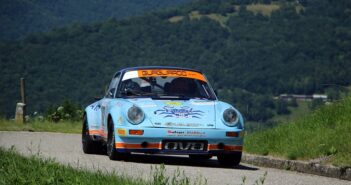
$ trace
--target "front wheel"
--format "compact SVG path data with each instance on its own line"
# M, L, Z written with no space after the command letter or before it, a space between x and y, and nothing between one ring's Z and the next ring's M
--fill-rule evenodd
M107 150L107 155L108 155L110 160L121 160L126 158L128 154L126 153L121 153L116 150L115 145L115 131L113 122L110 118L109 122L108 131L107 146L106 144Z
M222 154L217 156L218 160L219 163L224 166L235 166L239 165L240 161L241 161L242 153L243 152L237 152L239 153L229 154Z

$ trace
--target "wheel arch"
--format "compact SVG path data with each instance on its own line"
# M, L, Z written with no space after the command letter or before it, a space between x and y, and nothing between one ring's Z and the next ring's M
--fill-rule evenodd
M88 128L92 128L97 129L97 130L101 128L101 113L97 110L90 107L92 106L90 106L86 108L83 114L86 118L86 121L88 125ZM83 118L84 120L84 117Z

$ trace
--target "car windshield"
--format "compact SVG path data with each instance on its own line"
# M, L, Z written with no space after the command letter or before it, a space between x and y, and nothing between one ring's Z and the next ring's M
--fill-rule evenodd
M118 89L117 96L122 97L129 97L133 98L138 97L150 97L154 99L207 99L212 100L216 99L215 95L203 76L199 73L195 74L198 76L192 76L192 77L181 75L161 76L168 73L161 73L158 75L132 75L127 72L124 76L120 84Z

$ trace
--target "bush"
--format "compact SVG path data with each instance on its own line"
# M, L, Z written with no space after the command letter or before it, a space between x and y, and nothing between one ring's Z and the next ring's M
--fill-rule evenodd
M49 120L50 120L54 122L64 121L78 121L82 119L83 113L82 107L68 100L65 100L61 105L55 106L50 107L47 111L45 117Z

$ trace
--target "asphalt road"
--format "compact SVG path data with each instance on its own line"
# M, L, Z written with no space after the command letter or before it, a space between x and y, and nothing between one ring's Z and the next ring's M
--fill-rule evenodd
M206 161L194 161L184 156L161 156L137 154L133 155L129 161L110 161L107 156L101 155L90 155L84 154L81 148L81 144L80 135L76 134L49 133L27 132L4 132L0 131L0 146L6 148L13 146L24 155L38 154L44 157L54 158L58 162L80 168L85 168L93 170L100 170L110 172L116 172L119 174L135 177L139 177L147 179L150 178L151 167L159 164L164 163L168 174L172 174L176 170L184 171L187 176L194 179L200 176L207 178L207 184L213 184L217 185L226 184L242 184L242 177L246 177L246 184L250 185L255 183L256 180L263 176L266 171L267 173L265 184L280 185L308 185L312 184L325 185L351 185L351 181L348 181L325 177L282 170L258 167L242 163L242 164L236 167L228 168L224 168L218 165L216 158Z

